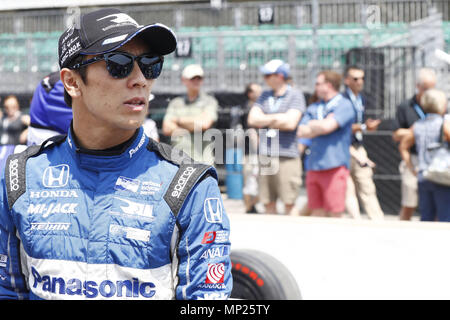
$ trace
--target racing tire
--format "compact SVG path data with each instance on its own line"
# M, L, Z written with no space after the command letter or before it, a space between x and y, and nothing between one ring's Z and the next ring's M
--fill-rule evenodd
M302 300L299 288L295 279L288 269L279 261L270 255L260 251L254 250L242 249L233 251L230 254L232 265L233 289L230 298L252 300Z

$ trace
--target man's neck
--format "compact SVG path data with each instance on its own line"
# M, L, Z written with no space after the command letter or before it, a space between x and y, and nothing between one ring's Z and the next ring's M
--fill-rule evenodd
M357 96L361 93L358 91L354 91L353 89L349 88L347 89L350 90L353 94L355 97L359 97Z
M326 102L328 102L336 96L338 95L338 92L337 91L333 91L333 92L328 93L324 100Z
M273 88L274 95L279 97L284 95L286 93L288 86L286 83L284 83L279 86L275 88Z
M199 91L188 91L187 94L188 100L192 102L193 101L194 101L198 98L199 94Z
M87 113L78 112L73 108L74 113L72 125L74 134L76 135L79 146L86 149L93 150L104 150L121 144L130 139L135 134L136 130L135 128L125 129L113 128L92 117L84 116Z
M119 145L124 143L130 139L136 132L136 130L132 130L125 132L115 132L114 137L105 135L103 130L93 130L96 132L90 132L87 137L85 130L76 129L75 124L73 131L76 136L79 147L90 150L105 150Z

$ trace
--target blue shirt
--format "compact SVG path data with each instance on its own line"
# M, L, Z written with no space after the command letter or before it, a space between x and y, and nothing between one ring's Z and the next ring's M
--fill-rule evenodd
M313 138L310 147L311 153L308 157L307 165L308 169L312 171L333 169L342 166L350 167L350 155L349 150L351 142L352 125L355 121L356 113L350 101L339 94L326 103L322 101L313 104L308 107L301 121L301 124L306 124L311 120L320 120L326 118L328 114L333 113L334 117L338 123L339 128L331 133Z

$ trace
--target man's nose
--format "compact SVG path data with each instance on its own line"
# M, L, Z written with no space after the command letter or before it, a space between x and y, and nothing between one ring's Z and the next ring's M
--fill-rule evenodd
M134 63L133 69L128 78L128 84L130 87L139 86L145 87L147 84L147 80L143 74L136 60Z

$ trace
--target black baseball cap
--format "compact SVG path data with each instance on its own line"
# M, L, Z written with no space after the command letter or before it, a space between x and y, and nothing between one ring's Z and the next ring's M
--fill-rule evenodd
M73 59L79 55L95 55L105 53L116 50L139 34L149 46L152 52L161 55L165 55L169 54L175 50L177 43L176 37L173 31L168 27L159 23L152 24L144 26L140 25L132 18L127 14L116 8L104 8L80 16L78 20L60 36L58 46L58 56L60 68L67 67Z

